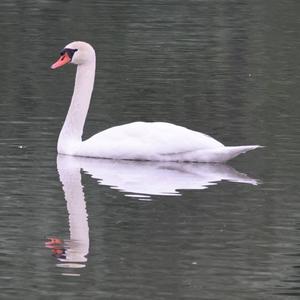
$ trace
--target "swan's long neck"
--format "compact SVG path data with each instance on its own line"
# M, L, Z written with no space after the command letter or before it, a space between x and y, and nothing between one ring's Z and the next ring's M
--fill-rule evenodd
M96 60L94 56L89 62L84 64L78 65L76 75L74 90L70 106L63 126L59 136L58 143L57 147L58 153L69 154L73 154L76 152L76 148L79 146L82 141L82 135L85 121L89 107L94 84Z

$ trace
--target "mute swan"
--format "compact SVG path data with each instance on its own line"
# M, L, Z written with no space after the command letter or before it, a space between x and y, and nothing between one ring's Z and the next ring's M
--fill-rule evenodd
M173 124L161 122L135 122L110 128L99 133L82 142L82 137L83 129L91 98L94 83L96 60L95 52L92 46L86 42L76 41L70 43L61 51L59 59L51 66L52 70L58 68L68 63L72 63L77 65L77 70L73 95L69 109L63 126L58 139L57 149L58 153L69 155L101 158L158 161L179 161L202 162L225 162L237 156L242 153L261 147L257 145L243 146L225 146L221 143L208 135L179 126Z

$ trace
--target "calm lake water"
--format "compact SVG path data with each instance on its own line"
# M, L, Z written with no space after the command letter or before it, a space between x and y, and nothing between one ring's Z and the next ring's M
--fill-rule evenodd
M300 1L202 1L192 0L72 1L28 1L0 0L0 38L1 42L0 69L0 202L0 299L7 299L183 299L298 299L300 295L300 205L299 190L300 170L299 31ZM228 145L261 144L267 148L248 153L225 165L121 162L57 156L56 141L67 111L73 88L75 67L69 66L53 72L50 67L66 44L74 40L85 40L94 45L97 55L96 85L84 133L85 137L112 126L138 120L171 122L209 134Z

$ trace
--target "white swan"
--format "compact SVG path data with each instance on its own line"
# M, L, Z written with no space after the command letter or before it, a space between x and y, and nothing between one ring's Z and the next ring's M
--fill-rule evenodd
M85 42L76 41L69 44L62 50L60 58L51 67L53 70L70 62L78 65L77 70L74 90L71 103L62 129L59 136L57 147L58 153L69 155L102 158L159 161L179 161L202 162L225 162L241 154L259 147L258 145L242 146L225 146L210 136L179 126L168 123L158 122L149 123L141 122L136 122L111 128L103 131L93 136L87 140L82 141L82 134L85 121L89 106L94 83L96 60L95 52L92 46Z

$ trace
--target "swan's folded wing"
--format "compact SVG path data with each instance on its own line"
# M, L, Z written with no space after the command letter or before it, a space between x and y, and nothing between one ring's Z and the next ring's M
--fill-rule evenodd
M189 152L214 148L222 148L224 145L207 135L179 126L167 123L157 122L152 123L138 122L128 124L114 127L103 131L93 136L84 142L82 151L89 152L90 156L97 156L113 158L142 159L153 159L157 156L163 156Z

